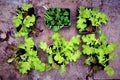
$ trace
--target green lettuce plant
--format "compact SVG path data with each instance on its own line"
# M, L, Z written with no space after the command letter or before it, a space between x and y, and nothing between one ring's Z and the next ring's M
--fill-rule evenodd
M81 53L78 48L78 46L80 42L80 36L78 35L71 38L70 41L66 41L65 39L61 37L59 33L55 33L52 35L53 43L53 44L49 46L48 46L46 42L41 42L39 43L39 47L48 53L48 63L52 65L52 68L59 69L60 69L60 71L61 73L65 71L65 65L71 63L69 62L75 61L80 57Z
M45 20L46 26L49 30L51 28L54 30L52 31L57 31L61 28L65 26L70 26L71 25L70 18L70 12L67 10L63 8L49 8L49 9L45 11L44 22Z
M16 29L17 29L17 33L15 33L15 37L19 37L22 36L24 37L24 41L25 41L23 44L19 43L17 45L17 49L14 53L14 56L9 59L8 58L8 63L10 63L15 62L16 64L16 66L20 73L21 72L23 74L27 73L28 71L32 69L40 71L44 71L46 70L45 67L46 69L46 64L42 62L39 58L37 54L37 50L35 49L35 45L33 39L30 37L29 36L30 31L32 30L32 26L34 25L35 21L34 9L32 5L33 4L22 4L24 5L20 8L17 8L16 13L17 13L16 16L13 17L13 24Z
M78 10L79 14L78 12L77 23L76 21L77 26L76 26L79 31L79 32L88 31L86 32L92 31L91 28L97 27L101 25L103 22L105 25L108 20L108 18L106 14L102 12L100 12L100 10L96 8L87 8L83 6L80 6Z
M112 53L112 52L116 47L116 43L109 43L104 39L106 38L105 34L100 31L99 37L97 39L95 35L96 34L93 34L83 35L82 39L83 43L82 48L83 50L82 51L83 55L86 55L87 57L86 61L85 59L85 64L89 65L93 66L91 65L97 64L101 65L109 76L112 76L114 74L114 70L111 68L109 64L107 64L108 62L109 61L114 59L116 55L117 54Z
M16 9L16 16L14 16L12 20L13 22L14 27L18 29L17 33L15 33L15 36L18 37L24 36L28 36L28 35L31 30L33 25L34 25L35 21L35 15L34 14L30 15L28 15L28 13L29 9L33 8L32 4L24 4L23 3L22 8L20 8Z
M37 55L37 52L34 48L34 43L32 38L30 36L29 38L25 38L25 43L24 44L18 43L17 48L18 49L15 53L15 56L12 58L8 59L8 63L10 63L14 61L16 62L16 66L20 73L21 72L23 74L28 72L29 70L34 69L40 71L45 71L45 63L42 62Z

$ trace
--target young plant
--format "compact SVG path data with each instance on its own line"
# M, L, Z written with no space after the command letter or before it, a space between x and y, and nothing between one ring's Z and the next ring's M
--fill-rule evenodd
M99 37L100 38L96 38L95 34L93 34L83 35L82 40L84 44L82 46L82 50L83 48L82 53L87 56L87 59L85 60L85 64L93 66L91 65L99 65L103 67L104 67L104 69L109 76L112 76L114 74L114 70L109 66L108 61L113 60L115 58L116 54L112 53L113 54L109 54L116 48L116 43L111 43L107 44L109 43L105 40L106 37L104 33L101 33Z
M97 27L101 25L103 22L105 25L108 20L108 18L106 14L102 12L100 12L100 10L96 8L88 8L81 6L80 7L78 10L79 11L77 19L77 28L79 31L80 32L92 32L96 29L94 28Z
M55 33L52 35L53 43L53 44L49 46L46 44L48 43L42 42L39 43L39 47L45 51L49 54L48 56L48 60L49 64L51 64L53 68L57 69L61 69L60 70L61 73L65 71L65 65L72 61L76 61L79 57L80 58L81 53L78 49L78 46L80 42L80 36L78 35L71 38L70 41L67 41L58 34L60 33Z
M32 5L33 4L23 4L22 8L18 8L16 11L17 15L16 13L16 16L13 17L13 24L16 29L17 29L17 33L15 33L16 38L17 37L24 36L28 36L28 35L31 30L33 25L34 25L35 21L34 9Z
M44 22L45 20L46 26L48 29L53 28L53 31L57 31L61 28L65 26L70 26L71 25L70 18L70 10L69 9L59 8L49 8L49 9L45 11Z
M8 63L10 63L14 61L18 62L16 64L17 68L19 71L20 72L23 74L28 72L29 70L34 69L40 71L44 71L45 69L45 63L42 63L38 56L37 55L37 51L35 50L34 43L32 38L27 38L26 37L25 42L24 44L19 43L17 46L18 49L15 55L15 57L8 59Z

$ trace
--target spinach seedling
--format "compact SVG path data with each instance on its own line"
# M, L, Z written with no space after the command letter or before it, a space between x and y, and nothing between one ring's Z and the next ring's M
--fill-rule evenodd
M61 28L65 26L70 26L71 25L70 18L70 10L69 9L59 8L48 8L50 9L46 10L44 14L45 14L44 18L45 24L46 22L46 26L49 30L51 28L54 30L52 31L57 31Z

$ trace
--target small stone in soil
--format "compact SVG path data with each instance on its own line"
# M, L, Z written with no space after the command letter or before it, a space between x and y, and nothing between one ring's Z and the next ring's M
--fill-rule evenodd
M5 39L6 38L6 34L5 33L1 33L0 36L0 38Z

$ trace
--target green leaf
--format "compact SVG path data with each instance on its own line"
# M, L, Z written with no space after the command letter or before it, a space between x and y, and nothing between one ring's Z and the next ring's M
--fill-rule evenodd
M86 9L84 6L80 6L79 9L79 13L80 13Z
M29 11L27 10L33 7L33 5L31 4L26 4L25 2L22 6L22 9L25 11Z
M51 21L51 26L54 26L55 25L55 21Z
M48 47L46 43L44 42L40 42L38 46L44 50L44 52L47 48Z
M109 55L109 60L114 60L114 59L117 55L113 53Z
M16 58L11 58L7 60L8 63L12 63L15 59Z
M16 34L15 32L15 37L27 36L28 36L28 33L26 32L17 32Z
M65 65L61 65L60 73L64 73L65 71Z
M52 68L50 64L46 64L45 68L47 72L48 71L52 69Z
M54 32L57 32L59 30L59 26L54 26L53 29Z
M54 69L59 69L60 66L55 63L53 63L52 66Z
M46 24L46 28L50 29L52 27L48 24Z
M95 50L94 48L87 45L82 45L83 51L82 50L83 54L89 55L92 54L94 54Z
M60 18L61 22L64 18L62 15Z
M78 59L80 58L81 53L78 49L76 52L72 57L74 62Z
M87 44L94 43L92 42L97 40L96 39L95 34L90 34L86 35L83 35L82 40L84 41L82 42L87 42Z
M117 46L117 44L115 43L111 43L107 45L105 52L108 53L112 52Z
M101 33L100 36L101 37L98 39L103 40L106 38L106 35L103 33Z
M17 46L18 48L25 49L25 45L20 43L18 43Z
M106 66L104 69L109 76L113 76L114 72L114 71L110 66Z
M68 16L69 14L66 10L63 14L63 15Z
M53 60L52 55L49 55L48 57L48 61L51 65L53 62Z
M31 16L26 16L26 17L23 22L23 24L27 27L33 26L33 25L35 21L35 16L33 15Z
M45 71L45 63L41 63L40 66L40 71Z
M62 24L61 20L60 22L59 20L57 23L58 26L61 26Z
M19 16L14 16L12 20L14 27L16 27L20 26L21 23L22 25L22 20L19 18L17 17Z
M77 36L73 36L70 40L71 44L73 41L73 43L78 44L80 43L80 35L75 35Z
M56 12L59 13L61 12L61 8L56 8Z
M25 39L25 43L26 49L29 51L32 47L33 49L34 44L33 39L30 37Z
M28 57L28 55L26 54L24 54L20 56L21 60L26 61L26 60Z
M46 13L45 17L44 15L44 20L47 21L52 21L54 19Z
M62 63L64 60L63 56L62 58L58 53L57 56L56 54L54 58L57 62L58 60L58 63Z
M85 64L90 65L92 64L90 63L96 63L96 58L92 56L90 56L85 60Z
M34 62L35 70L44 71L45 71L45 64L44 63Z
M57 33L53 33L52 38L54 40L56 40L60 38L60 34L56 32Z
M105 61L106 63L105 59L106 61L104 54L100 53L102 54L98 53L100 54L97 56L100 64L101 63L103 65L105 65Z
M29 55L33 56L37 56L34 54L37 54L37 51L31 50L29 50L28 54L29 52Z
M30 63L28 62L19 62L17 66L17 69L23 74L27 73L28 70L30 70Z

